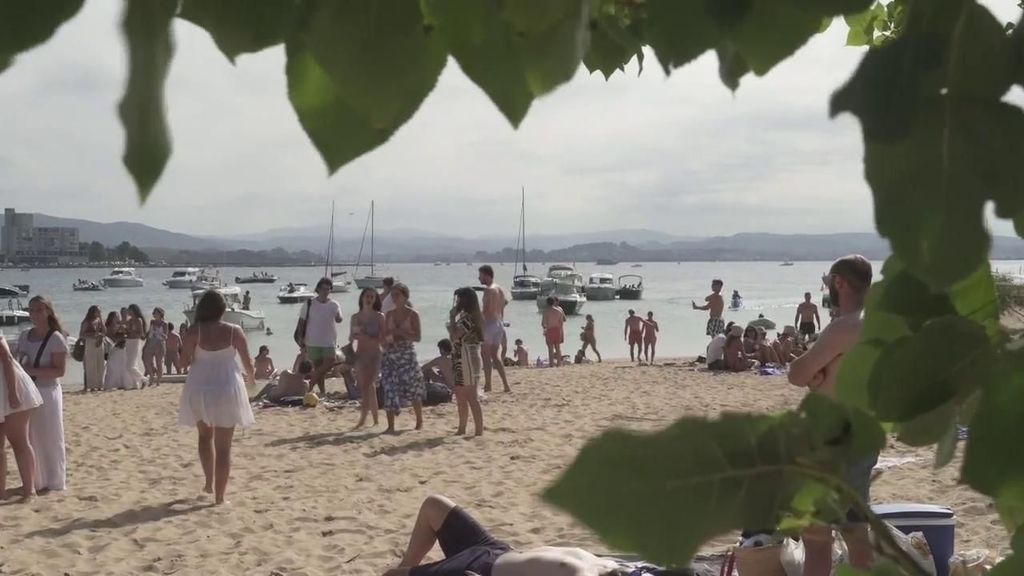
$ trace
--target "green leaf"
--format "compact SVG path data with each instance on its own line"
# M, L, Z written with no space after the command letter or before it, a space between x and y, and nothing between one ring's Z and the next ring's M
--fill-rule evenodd
M1003 340L1004 333L1000 325L1000 318L998 298L996 288L989 261L985 260L974 273L965 279L953 285L949 290L949 297L958 314L979 323L984 326L991 342L998 344Z
M953 425L948 427L938 442L933 467L937 469L944 467L952 461L955 455L956 447L959 441L959 436L958 419L954 419Z
M1024 443L1020 442L1024 435L1024 358L1017 355L1004 358L998 363L994 377L989 380L983 389L977 410L970 423L970 434L967 440L962 471L962 477L971 487L995 499L998 510L1008 526L1018 526L1024 523Z
M371 11L363 0L313 0L310 5L304 37L304 44L334 83L337 96L344 101L376 130L390 134L410 118L433 88L446 62L447 54L442 41L433 30L425 25L418 3L407 0L374 0Z
M951 433L956 439L957 407L955 402L950 401L932 410L903 423L898 426L898 440L910 446L920 447L935 444Z
M631 37L629 33L622 29L613 17L604 16L598 19L595 27L590 32L590 47L582 61L590 72L601 71L607 80L617 71L622 70L635 55L642 54L641 42L637 39Z
M1011 42L1002 29L1002 24L984 7L971 0L961 0L962 7L959 13L955 30L948 43L945 66L949 94L962 97L999 100L1013 83L1016 60Z
M802 10L794 0L752 0L750 10L746 17L728 36L755 74L764 75L777 64L790 56L819 31L822 14Z
M0 74L14 62L15 56L48 40L61 25L73 17L83 5L83 0L33 0L0 2Z
M988 576L1018 576L1024 573L1024 553L1017 552L1002 559L988 574Z
M875 0L797 0L796 4L802 9L817 14L831 18L836 16L856 14L861 12L869 8Z
M903 270L887 278L886 286L878 302L877 310L900 316L906 321L910 330L915 331L927 321L939 317L956 314L956 312L950 299L946 294L932 292L928 285L916 277L908 270Z
M233 63L240 54L257 52L282 43L296 25L298 18L298 5L296 0L260 0L256 2L249 0L183 0L179 16L206 30L224 55Z
M303 128L317 149L331 173L350 161L386 142L398 127L384 130L373 127L367 118L358 113L339 95L334 83L298 38L292 38L286 44L287 63L286 68L289 98Z
M472 0L422 0L423 9L431 25L435 26L464 73L486 93L514 127L519 125L535 97L545 94L573 77L589 46L588 3L584 0L560 0L536 4L536 11L529 10L533 3L525 0L511 0L502 4Z
M885 9L880 2L876 2L858 13L848 14L844 17L845 22L849 28L847 39L847 45L852 46L871 46L874 42L874 36L877 22L885 19Z
M840 565L837 569L836 576L907 576L904 571L890 561L886 560L880 560L874 564L870 570L866 571L859 570L846 565Z
M887 345L877 360L868 383L871 407L881 420L893 422L906 422L937 408L956 397L965 395L985 381L986 362L990 362L989 341L982 327L974 322L955 315L926 322L918 333L897 340Z
M720 43L721 33L719 24L708 10L708 3L704 0L648 0L648 17L645 29L647 40L654 51L665 73L669 74L672 69L683 66ZM721 3L730 6L744 4L733 0ZM736 7L741 19L745 9L741 7Z
M161 175L171 154L171 141L164 113L164 85L174 51L174 45L171 30L173 18L177 9L177 0L149 0L142 2L128 0L125 5L122 27L126 39L129 59L129 72L125 93L117 108L126 134L126 145L122 161L134 179L140 198L144 202Z
M749 72L749 67L746 62L730 43L726 42L716 48L716 52L719 62L719 75L721 80L728 88L734 92L738 89L741 78Z
M568 511L599 534L611 547L639 553L649 560L668 565L684 565L706 539L746 526L774 526L809 481L819 481L823 475L834 479L845 463L881 446L885 438L876 422L862 413L851 412L818 395L810 395L799 412L776 415L724 414L717 420L686 417L662 431L651 433L611 431L588 443L559 480L545 492L546 500Z

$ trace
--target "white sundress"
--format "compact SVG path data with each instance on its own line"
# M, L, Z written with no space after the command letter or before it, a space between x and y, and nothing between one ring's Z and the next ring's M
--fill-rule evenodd
M21 404L16 408L11 407L8 395L8 387L4 375L4 371L0 369L0 423L4 422L7 416L17 412L34 409L42 405L43 400L34 382L18 362L12 359L15 379L15 384Z
M195 348L194 357L183 389L179 407L178 422L180 426L194 427L200 421L210 426L227 428L238 427L247 428L253 425L255 421L233 344L233 330L232 341L227 347L214 351L201 348L201 328L199 328L199 337Z

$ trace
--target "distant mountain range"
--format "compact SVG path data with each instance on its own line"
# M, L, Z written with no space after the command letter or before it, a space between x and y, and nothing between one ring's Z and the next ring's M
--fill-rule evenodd
M602 259L626 261L738 261L829 260L848 253L859 253L873 259L884 259L889 253L889 244L874 233L794 234L743 233L730 236L696 238L643 229L627 229L588 233L532 236L528 238L529 261L588 261ZM123 222L104 223L36 214L37 226L77 226L82 242L98 241L108 246L127 241L166 261L174 263L196 262L229 263L241 257L250 265L254 257L271 259L270 265L289 252L289 262L323 259L327 242L327 231L293 227L270 230L265 233L218 237L202 237L173 232L137 223ZM413 229L377 229L374 255L379 262L488 261L513 261L514 238L465 238ZM354 261L359 253L362 231L338 230L335 243L335 261ZM998 259L1024 259L1024 240L1012 237L995 237L991 257ZM368 260L369 247L367 239L362 260Z

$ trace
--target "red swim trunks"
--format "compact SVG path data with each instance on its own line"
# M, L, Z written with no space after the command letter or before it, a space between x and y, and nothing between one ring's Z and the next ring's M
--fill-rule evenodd
M546 344L551 345L562 344L564 341L564 332L562 327L553 327L545 330L545 338Z
M629 332L628 338L628 342L630 346L635 345L642 345L642 332L634 330Z

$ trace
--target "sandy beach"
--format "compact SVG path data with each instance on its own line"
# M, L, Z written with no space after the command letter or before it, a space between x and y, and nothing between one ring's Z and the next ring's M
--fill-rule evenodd
M662 427L683 414L716 414L722 411L777 411L797 405L802 395L781 377L711 374L680 366L644 367L609 363L551 370L529 369L512 372L513 394L492 393L484 405L487 435L473 439L454 438L455 405L427 408L425 430L413 432L411 413L400 415L398 436L381 435L378 430L348 432L357 417L356 409L259 409L255 428L236 435L229 505L218 508L200 494L202 475L195 453L195 432L175 427L180 385L166 384L158 389L94 394L65 393L65 420L69 462L69 491L42 496L30 505L0 503L0 574L246 574L373 575L394 564L405 545L419 502L430 493L442 493L454 498L514 546L575 545L597 552L609 551L595 536L566 515L545 506L537 497L589 438L612 426L646 429ZM911 501L949 504L957 512L957 549L986 548L1002 551L1008 541L990 502L957 483L956 464L933 474L931 451L904 447L892 441L883 456L911 460L883 473L873 492L875 502ZM707 551L720 550L734 540L729 534L707 544ZM8 487L20 485L10 453Z

